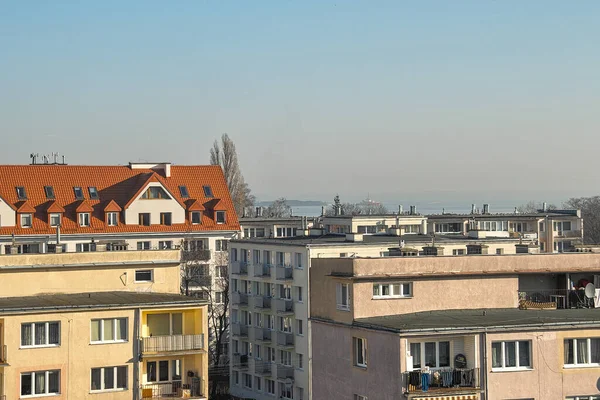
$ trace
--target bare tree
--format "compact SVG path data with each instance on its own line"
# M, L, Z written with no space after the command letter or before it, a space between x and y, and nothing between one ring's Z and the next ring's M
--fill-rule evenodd
M221 144L216 139L210 151L210 165L218 165L222 168L228 188L238 216L242 216L245 208L252 207L255 201L255 197L251 194L251 190L245 181L240 169L235 145L226 133L221 136Z
M571 198L564 203L563 207L571 209L580 209L584 223L583 228L583 240L585 244L600 244L600 196L589 197Z
M286 199L282 197L274 201L271 205L266 208L265 213L266 217L279 218L284 218L292 216L292 208L288 204Z
M340 199L337 194L334 199L334 203L332 207L326 210L326 215L329 216L335 215L335 211L338 206L341 207L342 215L377 215L390 214L389 210L381 203L373 202L369 200L365 200L359 203L341 203Z
M196 296L205 298L201 288L205 287L210 284L210 264L209 266L211 252L200 243L204 243L201 239L185 240L181 241L181 292L187 296L192 294L190 290L194 291Z
M517 207L518 212L524 214L531 214L536 213L543 209L543 202L530 201ZM553 204L549 204L548 206L547 204L547 210L553 210L557 209L557 206Z

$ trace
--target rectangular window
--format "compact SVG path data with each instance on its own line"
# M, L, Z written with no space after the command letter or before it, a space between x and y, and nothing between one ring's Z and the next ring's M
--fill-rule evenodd
M367 397L365 396L360 395L356 394L354 394L354 400L367 400Z
M414 369L426 366L432 368L442 368L451 366L451 356L450 341L443 341L435 342L418 342L410 343L410 355L412 358L412 364Z
M252 387L252 375L246 374L247 373L242 373L242 382L244 387L251 389Z
M38 322L36 323L25 323L21 325L21 347L35 347L60 346L60 322Z
M238 250L236 248L232 248L231 251L231 261L233 262L237 262L238 260Z
M192 213L191 211L191 223L194 224L201 224L201 212L197 211L193 211Z
M225 211L216 211L216 223L219 224L224 224L226 221L225 215Z
M261 388L261 378L257 376L256 378L255 376L255 390L259 391L263 390Z
M18 200L27 200L27 196L26 191L24 187L20 186L21 187L16 187L16 189Z
M91 319L91 343L102 343L123 342L127 341L127 318L111 318L107 319Z
M78 213L79 226L83 227L87 227L90 226L90 213Z
M135 273L135 282L152 282L153 280L153 270L149 269L151 270L136 270Z
M160 382L169 381L169 360L162 360L160 361L148 361L146 364L147 382Z
M564 364L569 367L586 366L600 366L600 338L578 338L576 339L565 339L564 344Z
M173 241L159 241L158 244L158 248L162 250L168 249L172 249L173 247Z
M373 299L389 298L393 298L412 297L412 283L408 282L399 282L395 283L373 283Z
M180 196L183 198L189 198L189 193L187 187L183 185L181 185L180 187L179 185Z
M280 350L280 363L287 366L292 366L292 354L290 351Z
M213 194L211 187L207 185L203 186L203 189L205 197L209 198L213 198L214 197Z
M295 264L297 268L303 268L302 261L302 254L300 253L295 253Z
M265 384L266 390L268 394L275 395L275 381L269 379L265 379Z
M31 228L32 226L32 214L20 214L20 224L22 228Z
M366 339L354 337L353 339L354 353L354 365L360 367L367 368L367 343Z
M41 371L21 373L21 397L36 397L42 395L47 395L60 394L60 370L51 370L49 371Z
M303 302L303 288L299 286L297 287L296 288L296 293L297 301L299 302Z
M531 359L531 343L530 339L525 341L512 341L492 342L492 370L507 370L530 369L532 368Z
M149 241L139 241L141 242L137 242L137 250L150 250L151 246L151 242Z
M417 369L422 367L421 358L421 343L411 343L410 346L410 355L412 356L413 362L413 368Z
M160 213L160 222L163 226L164 225L170 226L172 223L172 213L170 212L163 212L165 213Z
M453 249L453 255L464 255L465 253L465 249Z
M337 283L336 288L337 310L350 311L349 292L349 285L342 283Z
M116 212L108 212L107 215L107 225L110 226L117 226L118 224L118 213Z
M289 386L282 382L279 382L279 388L280 398L292 400L293 398L293 387Z
M46 186L44 187L46 198L49 199L55 199L55 195L54 190L52 186Z
M75 198L78 200L83 200L84 198L83 191L81 187L76 187L72 188L74 189Z
M50 216L50 226L53 227L58 227L61 223L61 214L59 213L51 213Z
M227 251L228 249L228 240L225 240L219 239L217 240L216 241L216 251Z
M91 392L110 391L123 390L127 389L127 366L116 366L114 367L92 368L91 371Z
M296 354L297 360L297 368L301 370L303 369L303 354L298 353Z
M96 244L94 243L77 243L76 246L76 252L89 252L96 251Z
M239 383L239 372L237 371L233 371L233 383L236 385L240 384Z
M150 213L139 213L138 215L139 225L146 226L150 226Z
M89 194L89 198L95 200L99 199L99 197L98 192L96 187L88 187Z
M297 335L303 335L303 321L301 320L296 320L297 324L297 329L296 331Z

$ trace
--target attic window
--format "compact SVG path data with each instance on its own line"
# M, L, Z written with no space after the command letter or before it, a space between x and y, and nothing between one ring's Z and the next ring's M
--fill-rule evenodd
M55 194L52 186L45 186L44 188L47 200L48 199L55 199Z
M214 198L212 190L210 186L206 185L207 186L203 186L204 193L205 197L210 198Z
M21 187L16 187L16 189L17 195L19 200L27 200L27 197L26 192L24 187L20 186Z
M92 199L96 200L99 199L99 194L98 196L97 188L95 187L90 187L88 188L89 192L89 198Z
M189 198L189 193L187 187L182 185L183 186L179 186L179 188L180 194L182 198Z
M163 188L156 186L151 186L153 187L149 187L142 195L141 198L144 199L171 199L171 198L166 192Z
M78 200L83 200L84 198L83 191L81 187L76 187L72 188L74 189L75 198Z

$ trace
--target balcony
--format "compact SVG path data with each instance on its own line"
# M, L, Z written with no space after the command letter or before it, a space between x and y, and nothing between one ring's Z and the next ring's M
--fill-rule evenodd
M232 364L234 368L243 369L247 369L248 367L248 358L249 358L247 354L234 353L232 359Z
M518 294L519 304L520 308L530 308L534 309L553 308L563 309L582 308L594 308L594 298L587 298L584 290L549 289L551 290L519 291Z
M467 369L446 368L438 370L406 372L402 374L402 380L405 392L409 394L409 399L411 394L422 396L424 392L433 395L448 395L472 392L479 388L479 368ZM429 375L428 379L429 387L423 387L423 374Z
M201 377L195 377L187 384L183 384L182 381L174 381L143 384L141 390L141 400L150 399L159 399L163 398L176 399L203 399L205 398L202 393L203 387Z
M287 347L293 347L294 345L294 336L292 333L282 332L276 332L276 338L277 344L278 346Z
M257 295L253 297L253 306L256 308L266 309L270 309L271 308L272 300L270 297Z
M173 352L200 352L204 350L204 334L196 334L194 335L170 335L146 337L142 338L142 352L145 354L168 353Z
M246 275L247 277L248 271L248 263L246 262L233 262L231 265L231 273L235 275Z
M256 359L255 360L255 374L261 375L263 376L270 377L272 373L272 364L269 362L258 358Z
M8 363L7 358L7 345L3 345L1 346L0 347L0 365L6 364Z
M284 380L289 378L292 379L294 378L294 367L281 364L277 364L277 379Z
M279 280L293 280L293 268L290 266L278 266L274 269L276 269L276 279Z
M582 231L580 230L567 230L563 231L556 231L556 235L557 237L566 238L582 238Z
M294 304L292 300L288 299L274 299L273 302L275 312L282 314L289 313L293 313L294 311Z
M254 336L256 341L263 342L270 342L271 340L272 335L272 331L266 328L256 327L254 327Z
M239 323L232 323L231 325L231 329L232 335L240 337L247 337L248 335L248 327L247 325L243 325Z
M233 305L248 305L248 295L243 293L235 292L231 294L233 295L231 300Z
M263 264L259 263L257 264L253 264L253 276L256 277L270 277L271 275L271 265L269 264Z

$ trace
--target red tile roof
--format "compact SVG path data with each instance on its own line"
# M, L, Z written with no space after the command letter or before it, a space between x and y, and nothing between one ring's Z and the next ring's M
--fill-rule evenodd
M19 212L34 213L32 228L8 227L0 227L0 235L52 234L56 230L48 225L48 212L64 212L62 222L61 232L65 234L75 233L90 234L129 232L174 232L239 230L239 224L221 168L217 166L170 166L170 177L166 177L162 170L142 169L133 169L128 166L27 165L0 165L0 197L11 207ZM105 222L105 212L124 210L149 182L159 182L176 201L185 209L193 205L194 210L206 209L201 224L191 224L189 220L182 224L141 226L137 225L126 225L120 216L119 226L108 226ZM76 212L89 209L92 214L89 227L79 227ZM227 212L226 224L216 224L214 210L223 210ZM19 185L25 187L28 198L26 201L19 200L16 189ZM73 187L82 187L85 200L76 200ZM47 199L44 186L53 186L55 199ZM96 187L100 199L89 199L89 187ZM202 188L207 184L212 188L213 198L207 198ZM189 196L185 198L181 197L179 186L186 186Z

